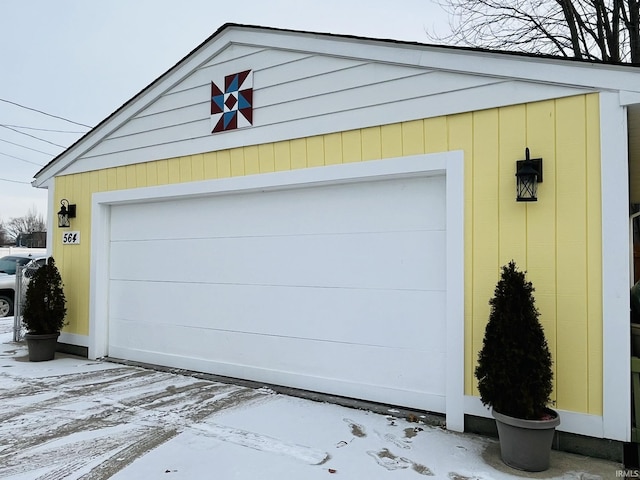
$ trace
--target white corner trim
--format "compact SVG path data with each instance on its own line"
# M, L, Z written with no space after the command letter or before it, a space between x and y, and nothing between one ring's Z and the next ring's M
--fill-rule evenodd
M54 215L57 220L57 214L55 206L56 205L55 198L55 183L54 179L50 179L43 184L43 185L37 188L46 188L47 190L48 203L46 240L47 256L52 256L54 238L53 240L54 229L58 228L56 221L54 224Z
M603 306L603 403L604 437L628 442L631 436L630 405L630 340L629 317L629 285L628 274L630 267L628 236L624 233L628 232L628 161L626 108L620 105L619 94L602 91L600 98L601 183L602 193L602 289Z
M279 172L169 185L95 193L92 197L90 295L90 323L89 358L93 359L109 355L108 351L110 219L111 206L128 204L163 201L172 199L318 186L333 184L381 180L414 176L446 175L447 273L446 341L447 347L447 376L445 412L449 429L459 431L464 430L464 312L463 308L464 266L464 206L463 151L453 151L433 154L413 156Z
M92 203L91 236L90 288L89 331L88 358L95 359L107 356L109 305L109 262L110 240L110 208L108 204L96 202L94 193Z
M446 382L446 421L447 429L460 432L464 432L464 293L464 153L460 151L452 152L456 156L448 161L446 179L446 263L447 267L446 294Z

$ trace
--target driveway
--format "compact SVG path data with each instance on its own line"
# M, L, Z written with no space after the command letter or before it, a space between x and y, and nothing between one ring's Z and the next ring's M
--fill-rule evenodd
M0 479L167 479L329 479L428 478L454 480L497 480L523 478L539 478L596 480L616 478L619 464L552 451L552 468L543 474L524 474L504 466L499 459L499 446L495 440L473 435L448 432L439 427L426 425L419 416L403 420L393 408L385 415L279 394L264 388L256 389L208 380L189 375L94 361L59 353L53 362L28 363L25 344L11 342L12 319L1 319L0 324Z

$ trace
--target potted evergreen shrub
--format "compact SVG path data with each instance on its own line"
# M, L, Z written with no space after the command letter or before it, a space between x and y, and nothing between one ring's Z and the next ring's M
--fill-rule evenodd
M26 290L22 321L27 331L25 337L28 347L30 361L41 361L52 360L55 356L56 345L60 331L65 324L66 308L66 303L61 276L53 258L49 257L46 263L36 270L33 274Z
M538 320L540 314L535 305L533 284L525 279L525 273L518 270L513 260L507 265L502 267L501 277L495 288L494 296L490 301L491 310L475 372L482 404L490 407L497 424L503 462L512 467L528 471L543 471L549 468L550 452L556 427L560 422L559 414L548 407L552 390L552 360L543 329Z

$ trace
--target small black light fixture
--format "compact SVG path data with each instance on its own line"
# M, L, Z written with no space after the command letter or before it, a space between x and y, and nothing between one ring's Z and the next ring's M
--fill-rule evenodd
M61 209L58 213L58 226L62 228L66 227L70 227L69 219L76 217L76 204L69 204L69 200L65 199L60 200L61 205Z
M530 156L529 148L525 148L525 159L516 161L516 183L517 195L516 200L519 202L528 202L537 201L537 189L538 183L542 183L542 158L531 159Z

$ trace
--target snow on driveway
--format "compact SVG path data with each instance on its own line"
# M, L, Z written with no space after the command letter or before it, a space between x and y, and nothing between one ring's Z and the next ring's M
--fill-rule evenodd
M277 394L267 389L255 389L211 381L191 376L95 361L58 354L54 362L27 362L26 346L11 342L10 329L4 328L9 319L3 319L0 323L0 478L18 480L97 479L250 479L263 480L288 478L305 480L339 478L349 479L426 478L453 480L504 480L524 477L499 462L498 442L478 436L455 434L439 428L394 417L393 410L384 415ZM593 480L614 478L620 465L553 452L552 469L545 473L525 477L573 480Z

